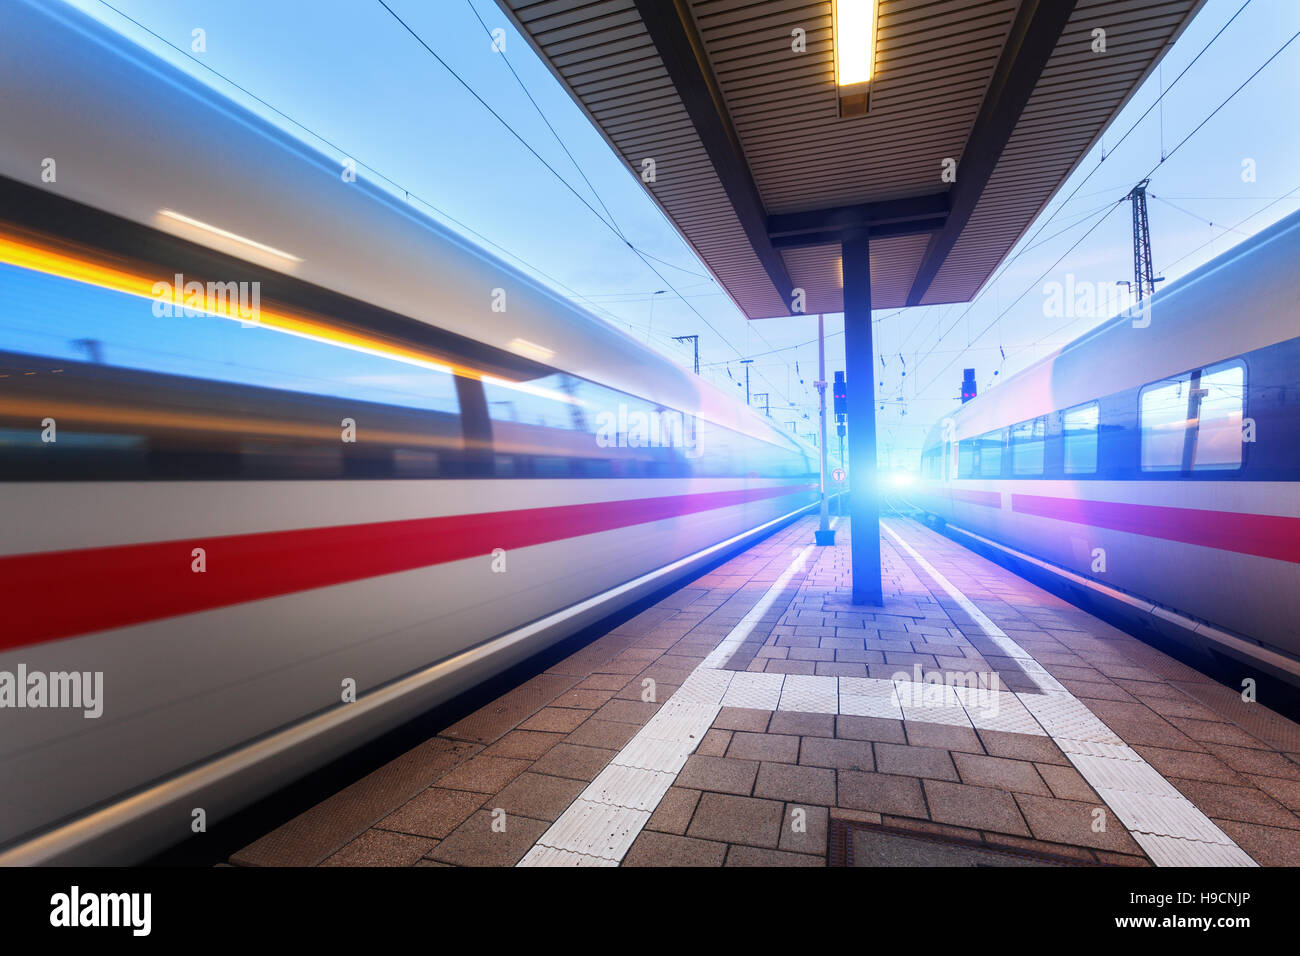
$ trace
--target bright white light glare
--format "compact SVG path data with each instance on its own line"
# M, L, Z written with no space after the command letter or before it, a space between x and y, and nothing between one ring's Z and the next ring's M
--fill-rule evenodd
M871 81L874 65L875 39L874 35L876 0L835 0L835 32L834 43L838 85L842 87L865 83Z
M303 261L300 257L207 223L201 221L169 209L159 209L159 215L205 231L229 240L237 242L294 262L299 262Z
M913 477L910 472L900 471L895 471L892 476L892 484L896 487L902 488L910 486L913 481Z
M552 358L554 352L544 346L519 338L515 338L508 343L508 348L516 354L539 361L544 362Z

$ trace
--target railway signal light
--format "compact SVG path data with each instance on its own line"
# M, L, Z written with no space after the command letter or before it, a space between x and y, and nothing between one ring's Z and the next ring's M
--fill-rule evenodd
M842 420L847 414L847 387L844 371L836 371L833 386L834 412L838 420Z
M961 391L961 400L963 404L976 397L977 393L977 387L975 379L975 369L968 368L964 370L964 376Z

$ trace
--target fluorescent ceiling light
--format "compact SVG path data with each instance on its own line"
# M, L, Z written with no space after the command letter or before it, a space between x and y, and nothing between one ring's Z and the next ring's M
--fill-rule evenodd
M842 87L866 83L873 78L874 61L876 0L834 0L834 22L835 28L834 45L838 86Z
M159 215L205 231L218 236L294 262L302 262L301 258L273 247L245 237L221 228L168 209L159 209Z
M834 48L834 65L841 118L866 116L869 108L870 86L874 73L878 0L833 0Z

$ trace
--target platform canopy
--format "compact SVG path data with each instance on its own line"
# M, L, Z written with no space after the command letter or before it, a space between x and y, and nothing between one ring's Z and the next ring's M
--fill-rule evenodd
M848 229L870 237L871 307L884 308L968 301L980 288L1199 9L1205 0L561 0L559 0L497 0L748 318L843 311L841 241ZM838 36L843 60L869 55L870 82L854 84L835 51ZM850 44L850 30L865 17L868 25ZM804 290L803 309L792 309L795 288Z

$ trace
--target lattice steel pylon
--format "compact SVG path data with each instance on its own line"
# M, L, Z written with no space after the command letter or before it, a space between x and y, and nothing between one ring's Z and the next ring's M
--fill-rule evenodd
M1153 271L1150 235L1146 199L1146 190L1149 180L1144 179L1133 188L1127 197L1132 205L1135 297L1140 301L1154 292L1156 280Z

